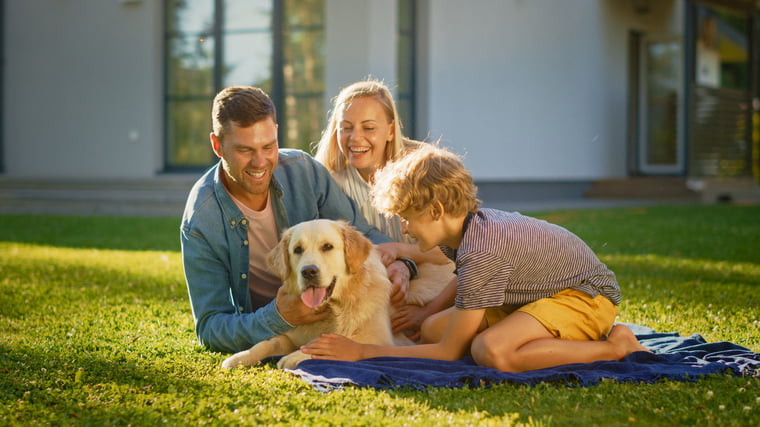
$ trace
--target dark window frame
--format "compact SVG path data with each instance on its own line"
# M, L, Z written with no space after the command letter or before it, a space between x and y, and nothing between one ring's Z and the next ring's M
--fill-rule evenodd
M417 96L416 89L417 83L416 79L417 67L416 61L417 55L417 33L416 28L418 8L416 0L398 0L398 6L397 51L397 76L399 76L397 96L397 104L403 105L405 102L408 107L404 113L399 111L400 118L403 126L402 132L406 136L411 138L420 139L417 133ZM402 76L408 76L410 81L404 82L400 80ZM405 50L402 46L405 40L408 44ZM409 24L408 28L403 27L404 22ZM406 19L402 18L405 13L409 15ZM406 87L409 91L402 91ZM402 55L406 52L407 56Z
M4 85L0 83L0 174L5 173L4 138L4 108L5 102ZM4 18L0 22L0 82L4 82L5 56L5 52L4 45L5 39L4 35L5 33ZM0 0L0 17L5 17L5 0Z

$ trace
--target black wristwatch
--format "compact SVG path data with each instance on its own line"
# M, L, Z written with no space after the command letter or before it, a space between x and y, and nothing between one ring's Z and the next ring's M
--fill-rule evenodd
M408 258L402 257L400 257L395 259L404 263L408 269L410 273L410 277L409 279L410 281L416 279L418 275L418 268L415 262L412 260Z

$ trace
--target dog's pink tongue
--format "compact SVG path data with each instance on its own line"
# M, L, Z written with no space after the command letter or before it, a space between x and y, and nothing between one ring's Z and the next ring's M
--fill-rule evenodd
M317 306L322 302L325 297L326 293L326 288L309 288L301 294L301 299L306 306L313 308Z

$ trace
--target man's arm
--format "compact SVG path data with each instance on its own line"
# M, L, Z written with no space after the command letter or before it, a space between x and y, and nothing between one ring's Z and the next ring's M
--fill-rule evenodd
M227 352L237 352L248 348L260 341L265 340L289 330L292 326L287 323L278 312L274 301L252 313L244 313L245 295L236 295L235 287L229 282L237 278L231 278L229 269L216 253L212 251L209 245L200 233L182 229L181 236L183 263L186 281L195 324L196 333L201 344L214 351ZM243 291L247 292L247 285Z

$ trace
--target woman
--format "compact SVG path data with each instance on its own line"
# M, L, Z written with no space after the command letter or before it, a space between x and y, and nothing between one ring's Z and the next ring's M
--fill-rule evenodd
M369 79L356 82L342 89L334 99L328 124L316 146L315 158L327 168L346 194L354 200L368 223L374 226L397 242L378 246L386 265L398 258L408 257L418 264L429 263L442 265L453 270L450 262L438 248L423 253L419 251L411 238L403 233L400 219L396 216L386 216L378 212L370 203L369 195L375 172L391 161L418 147L423 143L405 138L401 131L401 125L391 92L383 82L375 79ZM435 300L424 307L405 304L405 289L394 289L390 300L399 310L393 319L394 332L407 331L414 340L418 337L419 327L425 318L451 305L455 294L455 281Z

